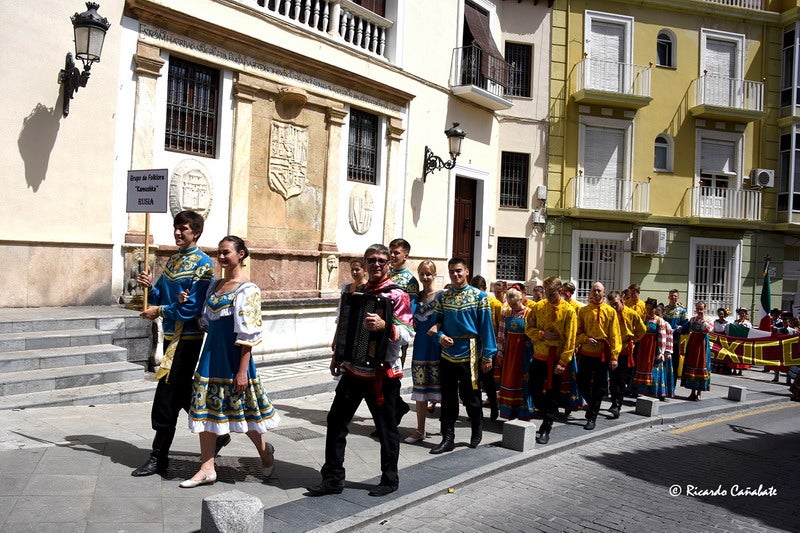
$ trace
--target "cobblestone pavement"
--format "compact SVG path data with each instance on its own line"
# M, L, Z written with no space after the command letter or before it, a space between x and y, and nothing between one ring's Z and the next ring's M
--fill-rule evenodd
M723 531L796 531L800 528L798 462L800 458L800 404L789 404L715 419L682 427L660 426L617 435L504 472L416 504L393 516L358 530L372 533L387 531L441 532L486 531L520 532L627 531L668 532Z

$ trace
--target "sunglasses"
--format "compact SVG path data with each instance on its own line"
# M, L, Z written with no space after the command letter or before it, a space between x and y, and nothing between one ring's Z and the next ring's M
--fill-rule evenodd
M366 260L368 264L376 264L379 266L384 266L389 261L386 259L371 257Z

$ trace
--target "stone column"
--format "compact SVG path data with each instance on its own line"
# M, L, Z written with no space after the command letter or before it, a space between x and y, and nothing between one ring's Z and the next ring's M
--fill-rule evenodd
M321 296L334 296L338 294L338 259L336 237L338 218L340 168L341 140L342 128L347 112L341 107L328 107L326 111L326 119L328 127L327 152L328 156L325 173L323 211L321 233L319 265L319 285ZM331 268L335 263L336 269Z
M402 186L406 177L398 174L402 168L402 155L400 151L400 141L405 130L401 127L402 121L398 118L390 117L387 126L387 164L383 237L385 242L401 236L394 233L398 232L397 223L397 216L402 222L404 214L404 198Z
M253 113L253 105L258 90L255 79L243 73L239 73L233 85L234 109L233 142L229 211L229 233L245 238L248 233L249 192L250 182L252 139Z
M160 57L160 49L155 46L139 42L134 60L136 65L135 71L137 75L133 127L131 169L147 169L152 168L156 101L156 82L164 62ZM144 222L145 214L129 214L128 219L128 234L132 238L126 237L126 242L136 242L143 243Z
M136 85L132 140L131 169L152 169L156 100L156 79L161 76L161 69L165 62L160 57L160 48L139 41L136 53L133 58L136 66ZM135 273L142 267L153 268L155 247L150 247L151 254L148 258L149 265L144 266L145 214L128 214L128 225L122 250L124 254L125 290L131 298L123 297L123 302L132 309L142 309L142 292L135 288Z

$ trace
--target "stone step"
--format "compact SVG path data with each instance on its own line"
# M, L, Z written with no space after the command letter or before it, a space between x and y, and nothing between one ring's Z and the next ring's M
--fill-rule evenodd
M81 329L32 331L0 333L0 353L7 352L53 348L81 346L103 344L112 344L112 333L94 328L79 328Z
M97 328L103 330L114 330L123 327L130 328L140 323L149 325L149 321L138 319L138 311L122 308L118 306L86 306L84 307L55 307L33 308L0 308L0 333L12 333L30 331L51 331L55 330Z
M97 318L93 317L66 317L64 318L48 318L36 319L30 318L0 319L0 333L18 333L42 331L85 329L95 328L97 325Z
M127 350L111 344L101 344L99 345L76 346L31 350L15 351L0 353L0 373L4 373L64 367L89 365L94 364L127 361Z
M128 362L113 362L79 366L23 371L4 375L2 384L0 384L0 396L8 396L35 392L52 391L131 380L142 380L144 373L144 367Z
M0 410L77 405L92 405L116 403L150 402L153 398L156 385L155 380L138 380L85 386L53 391L35 392L5 396L0 396Z

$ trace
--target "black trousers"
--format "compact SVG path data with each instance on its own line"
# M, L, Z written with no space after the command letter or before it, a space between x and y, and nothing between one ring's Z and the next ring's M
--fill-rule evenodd
M579 361L578 384L580 392L587 403L587 408L586 419L592 420L596 419L600 409L603 398L607 392L608 386L608 363L601 360L601 357L594 357L583 355L579 355Z
M534 358L531 363L529 374L529 380L528 384L531 396L535 407L542 412L543 416L542 430L549 431L557 414L560 397L560 392L563 374L550 374L548 370L548 362ZM549 380L549 389L545 391L545 382Z
M177 421L181 410L189 410L191 403L193 378L202 345L202 339L179 340L170 371L168 376L159 380L155 393L151 410L151 425L156 432L153 442L151 455L159 459L166 459L168 455L175 434ZM169 342L165 341L163 347L166 352Z
M442 401L441 406L441 424L454 424L458 418L459 408L459 396L465 405L467 413L471 421L481 420L482 414L480 396L472 386L471 370L469 361L456 363L441 358L440 365L440 380Z
M482 390L486 393L487 399L491 407L497 408L497 395L496 384L494 376L494 367L487 372L480 371L480 377L479 382Z
M382 474L380 483L384 485L398 485L399 436L395 414L397 409L396 400L399 396L400 378L383 378L382 383L383 405L378 406L374 388L374 380L357 378L344 372L336 388L335 396L327 416L327 428L325 454L325 462L321 470L323 482L333 484L343 484L345 480L344 462L347 436L349 432L348 426L362 401L365 400L372 416L379 437L381 450L381 468Z
M620 353L618 361L618 367L610 372L610 378L611 388L610 393L612 400L612 404L621 407L624 396L631 383L634 369L628 366L632 356L626 353Z

